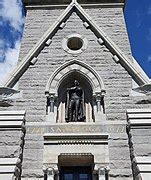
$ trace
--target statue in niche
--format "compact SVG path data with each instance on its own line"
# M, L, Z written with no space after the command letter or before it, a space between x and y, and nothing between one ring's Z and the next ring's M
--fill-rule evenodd
M76 79L74 82L74 86L70 88L67 88L67 96L66 111L65 116L66 122L79 122L84 121L85 117L84 112L84 93L82 89L79 85L79 83Z

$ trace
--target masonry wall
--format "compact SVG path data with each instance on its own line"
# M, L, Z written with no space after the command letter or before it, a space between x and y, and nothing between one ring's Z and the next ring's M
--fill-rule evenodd
M49 47L45 47L39 55L37 64L29 68L20 80L19 86L23 91L23 96L28 114L27 121L45 121L45 113L46 99L44 93L45 87L48 79L56 68L60 66L65 62L74 59L82 61L88 64L98 72L103 80L106 90L105 104L107 119L110 121L123 121L122 123L126 124L125 112L127 101L129 104L129 90L131 87L131 79L127 72L118 64L116 64L112 58L112 55L106 47L98 45L97 39L91 30L85 28L82 23L81 19L74 12L68 20L66 26L63 30L59 30L53 38L52 43ZM129 57L130 53L129 47L121 8L109 8L101 9L87 9L86 10L96 22L107 34L123 50ZM20 60L49 27L51 26L53 21L61 14L62 10L29 10L27 14L24 34L20 57ZM122 133L118 133L110 134L109 146L111 175L113 180L116 176L116 179L123 177L130 179L132 174L130 164L129 151L126 132ZM76 33L84 35L89 40L88 48L81 54L74 56L65 52L62 48L62 39L72 33ZM24 157L23 169L23 176L32 171L30 167L35 167L35 173L41 173L36 169L41 169L41 163L39 163L42 159L42 150L40 147L35 147L34 152L40 156L36 159L33 156L32 146L29 141L26 141ZM36 164L34 164L26 160L27 157L36 160Z
M132 179L132 175L130 157L128 143L128 138L126 132L126 109L134 107L144 107L138 103L140 97L133 102L134 98L129 96L132 85L132 79L125 69L119 64L115 63L109 50L103 45L98 45L97 38L90 29L85 28L80 18L74 12L67 21L65 28L59 30L52 39L52 44L49 46L44 48L38 56L38 61L34 66L30 66L29 68L19 80L19 89L21 92L22 96L14 102L14 106L6 109L16 110L21 109L26 110L26 124L27 130L25 138L25 146L23 160L23 169L22 178L42 178L43 176L42 168L43 154L43 132L28 132L28 124L37 124L40 126L44 126L46 111L46 106L45 87L49 78L54 71L64 63L70 60L75 59L79 60L88 64L98 72L104 83L106 89L105 106L108 124L121 124L125 129L120 132L109 133L109 143L110 173L110 180L119 179L129 180ZM123 51L127 56L131 58L131 54L123 16L123 12L122 8L86 8L85 10L92 18L105 32ZM26 19L23 38L21 48L19 62L23 58L46 31L63 11L63 9L34 9L27 9ZM65 52L62 48L62 39L71 33L76 33L84 35L89 41L88 48L82 53L74 56ZM148 102L144 105L148 108Z

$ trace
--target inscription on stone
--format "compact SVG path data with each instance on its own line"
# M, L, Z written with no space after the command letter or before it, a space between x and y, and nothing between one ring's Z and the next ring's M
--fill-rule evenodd
M52 133L84 133L122 133L126 131L126 126L124 125L117 125L118 124L114 125L84 125L80 126L72 125L68 126L64 125L56 125L38 126L27 126L26 129L27 133L31 134L35 134Z

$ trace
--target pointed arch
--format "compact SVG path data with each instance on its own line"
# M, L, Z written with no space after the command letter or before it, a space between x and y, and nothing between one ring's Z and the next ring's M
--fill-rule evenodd
M90 85L92 89L94 95L95 94L100 93L104 93L105 91L104 85L102 80L97 72L90 66L80 61L76 60L72 60L64 64L55 71L49 79L46 86L45 93L47 95L52 95L50 94L57 96L57 92L59 87L63 80L69 76L69 74L73 73L74 72L78 73L86 78Z

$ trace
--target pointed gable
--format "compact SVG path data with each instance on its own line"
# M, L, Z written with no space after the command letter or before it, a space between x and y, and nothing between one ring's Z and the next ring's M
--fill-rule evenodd
M116 63L120 63L128 72L139 85L147 84L149 82L149 78L143 74L141 68L137 67L121 50L106 34L94 21L85 11L76 1L72 1L70 4L57 19L54 23L46 32L23 59L19 64L16 69L12 72L6 81L5 80L4 86L9 87L13 87L14 85L23 74L29 67L31 64L35 64L37 60L37 57L43 48L51 44L53 36L56 34L59 29L64 27L65 23L70 17L73 12L75 12L83 22L86 28L91 30L95 35L100 45L100 48L103 44L111 53L112 57Z

